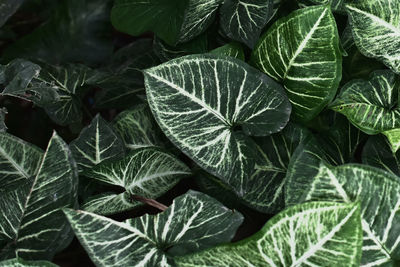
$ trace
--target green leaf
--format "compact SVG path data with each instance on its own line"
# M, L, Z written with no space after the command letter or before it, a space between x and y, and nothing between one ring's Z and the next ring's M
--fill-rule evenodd
M166 140L153 117L149 108L147 104L141 104L129 110L126 110L118 114L115 118L113 122L113 127L117 133L121 136L124 141L126 147L130 149L135 149L145 147L164 147Z
M8 113L7 109L3 107L0 107L0 132L6 132L7 130L8 129L6 124L5 123L5 118Z
M87 170L95 166L104 161L120 158L124 156L124 144L120 137L116 134L111 126L98 114L92 121L89 126L85 127L81 132L78 138L72 141L69 146L78 166L80 172Z
M8 191L13 188L24 183L37 173L43 154L42 150L12 135L5 133L0 133L0 195L4 193L2 191Z
M363 149L362 154L362 159L363 163L386 170L386 171L391 172L395 175L400 176L400 150L394 153L391 149L390 144L384 136L380 135L376 135L374 136L370 136Z
M340 93L330 107L332 109L343 114L357 127L366 133L371 135L375 134L382 133L388 136L392 146L393 151L397 151L400 145L400 135L398 138L396 133L400 131L400 111L398 107L398 88L400 84L399 78L392 72L388 70L383 70L371 73L369 81L361 80L355 80L348 83L343 87Z
M121 160L103 163L85 172L84 175L93 179L123 188L124 192L119 194L107 194L98 196L83 205L84 210L101 214L111 214L127 210L140 205L142 203L131 200L131 197L137 195L143 197L154 199L162 195L178 183L182 178L191 174L190 170L183 163L173 156L169 154L153 148L146 148L135 150Z
M145 77L145 84L149 103L156 120L167 137L181 150L191 158L201 167L222 179L243 195L249 181L248 176L253 172L255 152L255 144L246 134L257 136L264 136L280 131L287 123L291 109L288 101L281 87L266 76L239 60L229 57L216 56L208 54L188 56L173 60L156 67L144 71Z
M58 265L52 263L47 261L26 261L20 258L14 258L16 259L12 259L0 262L0 267L57 267Z
M249 47L253 48L260 35L263 28L271 18L273 10L273 1L257 0L225 0L220 10L221 14L220 23L222 31L226 34L226 36L236 41L244 43Z
M2 27L6 22L18 9L22 4L25 1L23 0L0 0L0 27Z
M244 240L231 244L223 245L194 254L175 258L176 265L180 267L207 266L222 267L229 266L233 267L248 266L359 266L361 254L362 236L360 217L360 206L356 204L343 204L327 202L311 202L291 207L287 209L270 219L262 229L254 235Z
M111 18L112 23L117 30L136 36L140 35L148 30L154 32L157 36L170 45L175 45L178 43L187 42L200 34L213 22L216 12L221 0L208 0L204 1L194 0L152 0L148 1L128 0L116 0L112 9Z
M394 261L399 259L400 244L400 232L398 226L400 222L400 216L399 212L400 202L400 185L398 177L382 170L365 165L353 164L348 164L335 167L329 166L323 162L319 162L319 164L301 165L295 162L291 171L295 173L287 181L287 189L286 200L287 204L293 204L305 201L314 201L318 200L335 201L350 203L353 201L360 201L361 205L362 227L364 232L362 265L371 266L383 266L383 264L394 264ZM302 172L295 172L301 168Z
M91 64L97 64L102 62L110 56L113 48L111 34L112 27L109 21L110 1L106 0L61 0L51 12L51 17L32 32L24 36L5 49L2 55L6 60L21 57L47 62L51 64L60 64L72 62L83 62Z
M76 122L80 122L82 118L81 105L80 99L84 93L83 85L85 84L88 68L82 65L68 65L64 67L59 67L48 65L40 66L28 61L17 59L5 66L4 71L4 79L3 83L4 87L2 94L21 98L30 101L43 108L52 120L58 124L63 125L67 125Z
M260 39L252 54L252 62L261 70L278 81L283 83L293 108L294 117L302 121L308 121L315 117L335 96L342 74L342 60L336 23L329 6L313 6L294 11L288 16L277 20Z
M244 52L242 47L239 43L233 42L232 42L225 45L212 50L210 53L218 55L227 56L233 57L244 61L245 59L245 57Z
M21 257L27 259L51 259L55 253L66 247L72 238L70 234L70 228L67 221L63 216L60 209L66 207L75 207L77 203L77 197L78 177L75 163L67 146L62 139L55 134L53 134L40 165L38 172L23 185L12 191L0 195L0 259L5 259L17 257Z
M229 210L210 197L201 193L190 191L188 193L175 199L171 206L165 212L155 215L146 215L123 222L119 222L91 213L82 211L64 210L79 240L86 250L93 261L98 266L170 266L171 262L167 254L179 255L213 246L223 242L230 241L238 227L244 219L240 213Z
M354 1L346 5L351 27L352 27L353 36L356 44L359 49L365 56L377 59L382 62L392 70L398 74L400 74L400 61L399 57L400 37L400 2L396 0L365 0L363 1Z
M300 2L303 4L308 5L312 4L323 5L330 4L331 7L333 11L336 11L341 13L345 13L345 2L349 1L347 0L301 0Z

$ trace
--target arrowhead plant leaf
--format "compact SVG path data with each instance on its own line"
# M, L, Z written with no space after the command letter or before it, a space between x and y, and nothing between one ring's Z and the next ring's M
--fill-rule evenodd
M223 242L229 242L236 230L243 220L242 215L235 211L231 211L212 198L199 192L189 191L188 193L175 199L171 206L162 213L155 215L147 215L122 222L118 222L89 212L66 209L64 211L75 233L93 261L98 266L173 266L170 257L172 255L180 255L213 246Z
M69 207L72 208L76 206L77 202L77 188L78 184L76 166L68 147L60 137L55 134L53 134L39 167L38 171L29 179L25 183L14 190L1 194L0 199L0 259L7 259L16 257L21 257L25 259L51 259L55 253L62 249L71 241L70 230L68 223L62 214L61 208ZM24 160L32 160L28 158Z
M217 267L230 266L234 267L247 266L323 266L327 263L339 266L359 266L361 254L362 234L360 216L360 208L357 203L345 204L326 202L311 202L288 208L272 218L259 232L252 236L236 243L223 245L193 254L174 259L178 267L213 266Z
M342 74L342 58L339 46L339 38L336 23L329 6L324 5L304 8L293 12L288 16L277 20L260 39L252 54L252 61L259 69L284 85L285 89L293 108L294 116L301 121L308 121L317 116L320 112L335 96Z
M122 159L114 161L102 163L84 172L84 175L102 182L123 188L125 192L118 194L108 194L96 196L83 206L84 210L101 214L111 214L127 210L140 205L140 203L132 200L132 196L136 195L147 198L157 198L166 192L179 182L180 179L191 174L190 170L181 162L173 156L167 153L158 150L154 148L142 148L132 152Z
M192 159L201 167L224 180L243 195L254 166L255 143L246 135L263 136L280 131L287 123L291 109L288 101L281 87L263 74L241 61L230 57L209 55L188 56L173 60L156 67L144 71L146 91L149 103L156 120L167 137L182 151Z

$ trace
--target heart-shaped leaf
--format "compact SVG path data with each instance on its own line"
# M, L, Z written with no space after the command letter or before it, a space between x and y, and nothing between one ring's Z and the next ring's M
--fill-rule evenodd
M288 16L277 20L260 39L252 54L252 62L261 70L278 81L283 83L293 107L293 112L298 120L307 121L315 117L335 96L342 74L342 59L339 46L339 38L335 20L331 12L330 7L325 5L309 7L294 11Z
M153 31L157 36L170 45L175 45L179 42L185 42L190 40L202 33L213 21L216 11L222 0L208 0L204 1L194 0L168 0L170 1L160 0L140 1L134 0L116 0L111 15L111 19L114 27L120 31L136 36L140 35L147 31Z
M66 207L75 207L77 203L77 197L78 177L75 163L67 146L61 138L54 134L50 141L47 149L40 164L38 172L23 185L14 190L0 195L0 259L5 259L17 257L21 257L25 259L51 259L56 252L66 247L72 238L69 226L60 209ZM23 156L23 151L18 152ZM24 160L36 160L31 158Z
M347 117L354 125L363 131L368 134L375 134L382 133L387 136L392 146L393 151L397 151L400 146L400 112L398 105L398 91L400 84L400 79L392 72L387 69L382 71L376 71L371 74L369 81L359 80L355 80L348 83L342 88L341 92L331 105L331 109L341 113Z
M43 155L43 151L35 146L7 133L0 133L0 191L8 191L19 185L24 183L37 173Z
M225 0L221 8L221 14L220 23L222 30L229 38L246 44L248 47L253 48L260 35L262 30L269 20L270 20L273 13L273 1L255 0Z
M203 168L222 179L236 189L239 194L244 195L249 181L248 177L253 173L255 153L255 144L246 134L258 136L264 136L280 131L287 123L291 109L290 104L280 86L268 77L239 60L229 57L217 56L209 54L188 56L173 60L156 67L144 71L146 88L148 100L153 113L159 125L168 138L181 150Z
M180 179L191 174L190 169L176 158L168 153L162 152L154 148L145 148L136 150L120 160L100 164L84 173L85 176L113 185L123 188L125 192L118 194L108 194L96 196L82 206L84 210L106 215L127 210L140 205L140 202L136 202L131 198L136 195L152 199L159 197L170 189L180 181Z
M104 161L123 157L124 153L124 144L120 137L116 134L111 126L98 114L92 121L91 124L82 130L78 138L72 141L69 146L81 172L87 170Z
M400 9L400 2L396 0L366 0L362 1L353 1L346 5L355 43L359 49L365 56L375 58L381 61L395 72L400 75L400 54L399 50L400 46L400 13L398 12Z
M360 218L360 208L358 204L343 204L327 202L311 202L288 208L269 220L263 228L253 236L239 242L220 246L194 254L181 257L174 259L178 267L206 266L221 267L230 266L234 267L247 266L359 266L361 256L362 234Z
M162 213L155 215L146 215L123 222L119 222L91 213L83 211L76 211L68 209L64 210L76 235L93 261L98 266L172 266L168 255L180 255L209 247L224 242L230 241L238 227L244 219L240 213L229 210L218 202L210 197L201 193L190 191L188 193L175 199L171 206Z

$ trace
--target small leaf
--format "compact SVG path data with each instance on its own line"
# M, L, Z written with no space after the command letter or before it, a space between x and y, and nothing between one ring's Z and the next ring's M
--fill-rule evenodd
M233 57L244 61L245 59L244 51L243 50L242 46L238 43L233 42L217 48L211 51L210 52L210 53L218 55L227 56Z
M168 254L179 255L213 246L223 242L230 241L238 227L244 219L240 213L229 210L210 197L201 193L190 191L175 199L171 206L164 212L156 215L145 215L141 217L127 220L121 223L92 213L67 209L64 210L79 240L86 250L93 261L98 266L172 266Z
M392 72L388 70L374 71L370 76L370 81L359 80L355 80L348 83L342 88L341 92L331 105L330 108L345 115L354 125L363 131L368 134L374 134L383 133L388 136L394 151L397 151L400 138L397 134L400 129L400 111L398 107L398 89L400 82L399 78Z
M20 258L14 258L16 259L12 259L0 262L0 267L57 267L58 265L52 263L47 261L26 261Z
M141 1L129 0L116 0L111 15L112 24L118 30L136 36L140 35L147 31L151 31L168 44L173 46L180 42L187 42L200 34L212 23L221 0L208 0L204 1L194 0L172 0L168 1L160 0Z
M83 206L85 210L102 214L110 214L119 212L130 209L141 204L130 199L131 196L137 195L151 199L159 197L170 189L180 181L180 179L191 174L190 170L181 162L173 156L153 148L146 148L136 150L120 160L100 164L93 168L84 172L85 176L113 185L123 188L125 192L118 194L108 194L96 196Z
M223 32L230 38L236 41L244 43L249 47L253 48L260 35L263 28L271 18L273 10L273 1L257 0L225 0L221 8L221 19L220 24Z
M2 190L6 192L15 187L24 183L37 173L43 156L43 151L35 146L24 141L12 135L5 133L0 133L0 194L3 194Z
M400 74L400 61L399 57L400 37L400 16L399 12L400 8L400 2L396 0L366 0L362 1L355 1L351 2L346 6L355 42L360 51L366 56L380 60L382 62L392 70L398 74Z
M243 195L247 186L249 175L253 172L255 152L255 144L246 134L258 136L264 136L280 131L287 123L291 109L288 101L281 87L266 76L239 60L229 57L216 56L208 54L188 56L173 60L156 67L144 71L147 95L149 103L156 120L167 137L181 150L191 158L201 167L222 179Z
M236 243L223 245L194 254L175 258L176 265L180 267L198 266L196 267L209 266L217 267L234 266L339 266L359 266L361 254L362 236L360 217L360 206L354 203L350 204L342 204L327 202L311 202L288 208L269 220L261 230L251 237Z
M98 114L92 121L89 126L85 127L81 132L78 138L72 141L69 146L78 166L80 172L87 170L100 163L106 160L110 160L120 158L124 156L124 144L120 137L116 134L111 126Z
M67 146L62 139L55 134L53 134L37 173L32 177L23 185L14 190L0 195L0 259L6 259L16 257L21 257L25 259L51 259L55 253L66 247L72 239L70 232L70 228L60 209L66 207L75 207L77 203L77 197L78 177L75 163ZM32 158L25 160L35 160Z
M283 83L293 107L294 116L301 121L308 121L315 117L335 96L342 74L342 59L339 46L339 38L335 20L328 6L313 6L294 11L289 16L282 18L275 22L261 38L252 54L252 62L261 70L278 81Z
M113 123L113 127L117 133L121 136L125 143L125 146L130 149L135 149L145 147L155 147L153 146L163 147L165 143L164 137L155 120L154 119L148 106L144 104L135 107L129 110L126 110L118 114L118 116L114 119Z

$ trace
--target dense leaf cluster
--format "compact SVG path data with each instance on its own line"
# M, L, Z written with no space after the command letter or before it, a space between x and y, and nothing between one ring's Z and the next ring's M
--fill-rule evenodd
M54 266L72 263L62 255L87 254L95 266L233 266L397 266L400 261L400 77L400 0L126 0L0 0L0 266Z

